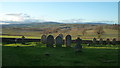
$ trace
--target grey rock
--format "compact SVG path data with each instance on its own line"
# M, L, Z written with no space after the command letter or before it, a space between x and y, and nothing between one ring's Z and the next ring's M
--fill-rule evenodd
M46 35L42 35L41 38L41 42L44 44L46 44L47 40L47 36Z
M63 41L63 39L59 36L57 36L55 40L56 46L57 47L62 47Z
M101 37L99 40L99 44L103 44L103 39Z
M66 42L66 47L71 47L71 41L72 43L71 39L71 35L67 35L65 39L67 40L65 40Z
M112 40L112 44L115 45L116 45L116 38L113 38Z
M76 52L82 51L82 47L81 42L82 44L82 39L79 38L79 36L76 40L76 44L75 47L74 47Z
M110 44L110 39L106 39L106 44Z
M47 38L47 41L46 46L49 47L53 47L54 41L54 37L51 35L50 34Z
M93 38L93 44L97 44L97 39L95 38Z

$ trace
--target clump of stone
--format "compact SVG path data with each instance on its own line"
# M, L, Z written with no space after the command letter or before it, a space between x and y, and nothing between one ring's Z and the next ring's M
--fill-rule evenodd
M66 43L66 47L71 47L71 41L72 43L71 35L67 35L65 38Z
M101 44L103 44L103 39L101 37L99 40L99 44L103 45Z
M97 44L97 39L95 38L93 38L93 44Z
M47 36L46 35L42 35L41 38L41 42L44 44L46 44L47 40Z
M74 47L76 52L82 52L82 47L81 42L82 44L82 39L79 38L79 36L76 40L76 44L75 47Z
M50 34L47 38L46 48L47 47L53 47L54 41L54 37L51 35Z
M108 37L106 40L106 44L110 44L110 39Z
M22 44L25 44L25 36L22 36Z
M62 46L64 43L63 38L63 34L61 33L62 34L57 35L61 37L63 42L62 41Z
M113 38L112 40L112 44L115 45L116 45L116 38Z
M63 41L62 37L58 36L57 36L55 40L56 47L62 47Z

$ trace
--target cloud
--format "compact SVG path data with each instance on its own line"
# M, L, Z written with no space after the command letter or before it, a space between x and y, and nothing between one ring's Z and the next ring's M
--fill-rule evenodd
M18 14L6 14L4 15L16 16L20 16L22 14L20 13Z
M0 21L22 21L22 18L17 16L16 18L16 16L12 16L11 14L11 16L7 15L2 15L4 16L0 16Z
M103 20L99 21L95 20L88 20L80 18L81 19L74 19L60 20L56 20L58 19L54 20L56 19L47 18L43 20L43 19L31 17L30 15L22 13L11 13L7 14L4 14L0 15L0 21L4 21L4 24L6 22L7 23L9 21L12 23L18 22L16 23L20 22L18 23L27 23L36 22L40 22L51 21L65 23L84 23L88 22L101 23L117 23L117 21L113 21Z
M10 14L6 14L0 15L0 24L4 24L8 23L9 22L11 24L15 24L18 23L16 24L22 23L26 23L37 22L41 22L45 21L37 18L35 18L30 16L30 15L22 13L8 13ZM5 23L3 23L3 22L4 22Z
M105 23L109 24L116 23L116 21L111 21L113 20L109 21L111 20L93 20L81 19L69 19L67 20L63 20L60 22L67 23L88 23L86 22L93 23Z
M68 23L74 23L83 21L85 19L69 19L67 20L61 20L61 22Z
M27 14L19 13L12 13L8 14L0 15L0 21L23 21L27 19L31 19L31 16Z
M107 23L111 22L115 22L113 21L97 21L100 22L107 22L105 23L109 22Z
M9 24L11 23L6 23L0 22L0 25L5 24Z
M15 13L17 14L14 13L12 14L4 14L8 16L13 16L26 18L31 18L31 16L27 14L21 13Z

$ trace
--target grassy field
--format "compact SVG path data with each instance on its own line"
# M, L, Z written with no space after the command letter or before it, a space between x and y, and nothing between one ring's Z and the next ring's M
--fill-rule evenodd
M64 44L63 47L64 48L46 48L44 44L37 42L30 42L23 45L19 43L15 44L5 44L5 42L3 46L2 50L3 48L3 53L2 58L3 56L3 61L2 61L3 66L117 66L118 64L118 46L120 45L102 45L92 46L88 46L84 44L83 43L83 47L82 52L76 53L75 52L74 48L70 48L66 48ZM46 54L51 54L48 56L44 55ZM72 44L72 47L75 45L76 44ZM20 47L14 47L16 46L22 46Z
M8 44L4 42L2 42L2 61L3 59L2 64L4 66L117 66L118 64L118 46L120 46L120 45L97 45L87 46L86 44L82 44L83 46L82 52L80 52L76 53L74 48L72 48L76 45L73 43L71 48L66 48L64 44L62 48L48 48L43 44L39 42L29 42L25 44L24 45L19 43L15 44ZM20 29L14 29L16 28L18 28L17 26L14 28L12 26L8 28L8 27L2 29L2 34L0 37L5 38L19 38L23 37L20 35L24 35L26 37L24 38L36 39L40 39L42 34L44 34L40 31L38 30L34 30L28 29L30 30ZM62 32L63 36L64 34L64 38L65 40L65 36L69 34L72 36L72 40L77 39L75 38L79 37L84 40L92 40L94 37L97 38L97 36L94 32L94 30L95 29L91 29L91 26L87 26L84 28L89 28L89 30L87 30L85 35L83 37L81 30L75 29L77 28L72 28L70 32ZM100 37L103 38L105 40L108 38L112 39L114 38L118 38L118 30L115 30L106 28L104 29L105 33ZM54 36L54 39L60 32L56 33L49 33L48 35L50 34ZM44 27L42 25L37 27L32 25L30 28L40 28ZM20 26L19 28L29 28L30 27L24 26ZM66 25L64 26L77 27L74 25ZM49 27L57 27L60 25L55 25L51 26L51 25ZM82 28L82 26L77 24L78 26ZM44 55L46 54L49 54L49 56ZM94 26L92 26L92 28L96 27ZM49 25L45 26L48 27L48 26ZM19 46L21 47L16 47Z
M26 36L28 38L32 38L39 39L43 33L42 32L42 31L31 30L28 28L30 30L27 30L23 29L25 30L21 29L15 29L12 27L10 28L3 28L2 31L3 36L0 36L1 37L8 37L13 38L17 37L18 38L22 35ZM58 34L62 33L64 36L64 37L69 34L71 35L73 39L77 39L75 38L80 37L83 39L93 39L94 37L97 38L98 37L96 33L95 32L94 28L95 30L95 27L91 26L92 29L93 27L94 29L87 30L84 36L83 37L82 30L78 29L74 27L70 30L72 31L66 32L59 32L59 31L58 29L58 33L53 32L48 34L49 35L50 34L54 36L55 38ZM114 38L118 38L118 30L111 29L105 28L103 29L105 33L100 37L106 39L108 38L113 39ZM55 26L51 26L51 28L53 27L57 27ZM90 28L90 27L86 27L86 28ZM28 27L23 27L26 28Z
M0 38L21 38L23 36L10 36L4 35L0 35ZM41 36L37 37L29 36L25 36L25 38L32 39L41 39ZM92 40L92 38L83 38L83 40ZM71 39L73 40L78 39L76 38L78 37L74 37L74 38ZM55 40L55 37L54 38ZM65 37L64 38L65 40Z
M21 38L23 36L10 36L4 35L0 35L1 38ZM29 36L25 36L25 38L34 39L40 39L42 37L35 37Z

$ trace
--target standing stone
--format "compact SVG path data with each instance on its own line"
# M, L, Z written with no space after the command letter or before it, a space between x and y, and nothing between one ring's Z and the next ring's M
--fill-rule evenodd
M61 37L59 36L57 36L55 40L56 46L57 47L62 47L63 41Z
M66 47L71 47L71 41L72 43L71 39L71 35L67 35L65 39L66 39Z
M41 40L41 41L44 45L45 43L46 45L47 39L46 35L42 35Z
M97 42L96 38L93 38L93 44L97 44Z
M63 38L63 34L61 34L57 35L61 37L63 42L61 43L64 44Z
M103 44L103 39L101 38L100 37L99 44Z
M25 44L25 40L24 42L25 36L22 36L22 44Z
M18 38L15 38L15 45L18 41Z
M63 34L59 34L58 36L60 36L63 40Z
M108 39L110 38L106 39L106 44L110 44L110 39Z
M116 45L116 38L113 38L112 40L112 44L115 45Z
M54 41L54 37L51 35L50 34L47 38L47 41L46 46L49 47L53 47Z
M77 52L81 51L82 47L81 42L82 44L82 40L78 37L76 40L75 51Z

